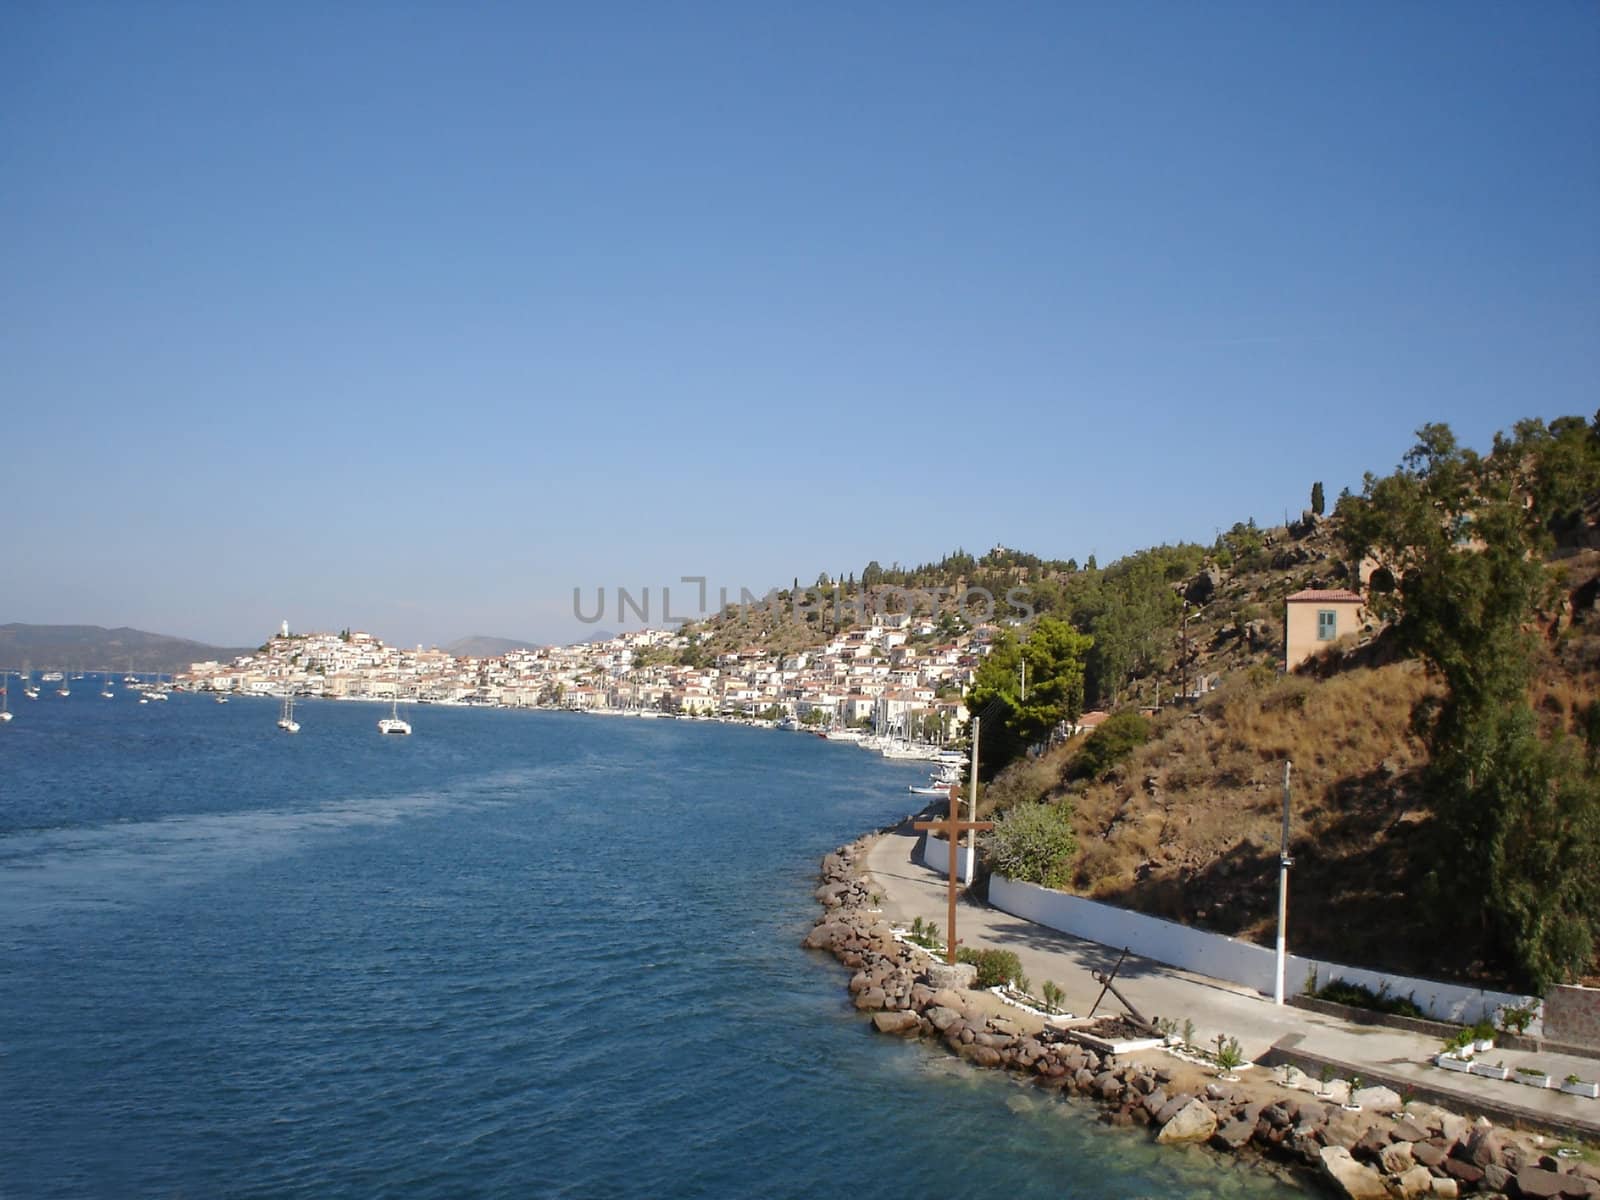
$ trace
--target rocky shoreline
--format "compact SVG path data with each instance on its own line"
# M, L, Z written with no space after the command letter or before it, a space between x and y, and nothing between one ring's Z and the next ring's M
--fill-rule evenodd
M1005 1070L1045 1088L1102 1104L1106 1124L1149 1127L1161 1144L1205 1144L1220 1152L1248 1156L1310 1174L1334 1195L1356 1200L1411 1200L1422 1197L1600 1198L1600 1168L1579 1159L1560 1159L1544 1149L1541 1138L1401 1098L1384 1087L1359 1091L1359 1112L1271 1079L1228 1082L1159 1051L1119 1055L1077 1043L1064 1032L1008 1008L990 993L960 986L960 969L932 963L918 950L896 939L890 925L870 909L871 890L861 871L869 836L824 856L816 897L824 910L802 944L828 952L852 972L848 987L854 1004L881 1034L939 1040L952 1052L975 1066Z

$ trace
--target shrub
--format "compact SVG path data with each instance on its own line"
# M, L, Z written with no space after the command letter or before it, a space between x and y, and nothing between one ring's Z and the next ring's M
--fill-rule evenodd
M1015 880L1061 889L1068 884L1077 843L1071 821L1072 809L1067 803L1020 805L1001 815L984 841L992 870Z
M1002 986L1021 978L1022 970L1018 956L1012 951L992 949L978 950L962 946L957 952L958 962L971 963L977 967L977 986L984 988Z
M1317 998L1354 1007L1403 1016L1421 1018L1426 1015L1411 999L1387 996L1387 985L1375 993L1363 986L1336 980L1314 993Z
M1067 765L1064 774L1067 781L1103 779L1115 766L1127 758L1150 738L1150 723L1139 714L1130 712L1113 715L1088 736L1083 746Z

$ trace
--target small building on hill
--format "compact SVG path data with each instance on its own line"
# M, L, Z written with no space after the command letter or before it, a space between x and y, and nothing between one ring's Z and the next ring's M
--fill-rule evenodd
M1285 604L1285 671L1291 671L1342 637L1359 633L1365 620L1364 603L1360 594L1346 589L1307 589L1288 595Z

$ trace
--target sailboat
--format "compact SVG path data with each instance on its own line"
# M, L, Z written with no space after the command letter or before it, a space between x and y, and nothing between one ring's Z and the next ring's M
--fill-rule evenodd
M9 723L13 718L13 714L10 713L8 705L9 683L9 676L0 678L0 723Z
M297 733L300 729L300 725L293 718L293 694L287 683L283 695L283 701L280 718L277 723L278 728L287 733Z
M113 676L109 671L104 674L103 679L102 688L100 694L102 698L109 699L114 699L114 693L112 689Z
M71 695L68 677L68 673L63 672L58 675L61 681L56 694L64 699Z
M397 694L392 698L391 717L380 719L377 726L381 734L411 735L412 731L411 725L406 721L398 717L398 699Z
M39 688L33 684L32 679L31 665L25 665L22 675L25 697L31 700L39 699L40 692Z

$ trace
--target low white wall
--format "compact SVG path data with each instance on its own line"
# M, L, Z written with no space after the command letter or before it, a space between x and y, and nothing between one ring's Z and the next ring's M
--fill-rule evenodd
M1275 980L1275 952L1269 948L992 874L989 886L989 903L1008 913L1111 948L1127 947L1134 954L1209 977L1242 984L1271 998ZM1535 1002L1533 998L1345 966L1290 954L1286 959L1285 992L1291 995L1303 992L1314 971L1317 988L1338 980L1377 991L1386 985L1388 995L1411 999L1430 1018L1469 1024L1485 1016L1491 1019L1505 1006Z
M946 839L925 835L923 839L922 853L920 861L925 866L948 878L949 872L949 845ZM963 842L958 847L958 862L957 879L964 883L971 883L975 857L971 849Z

